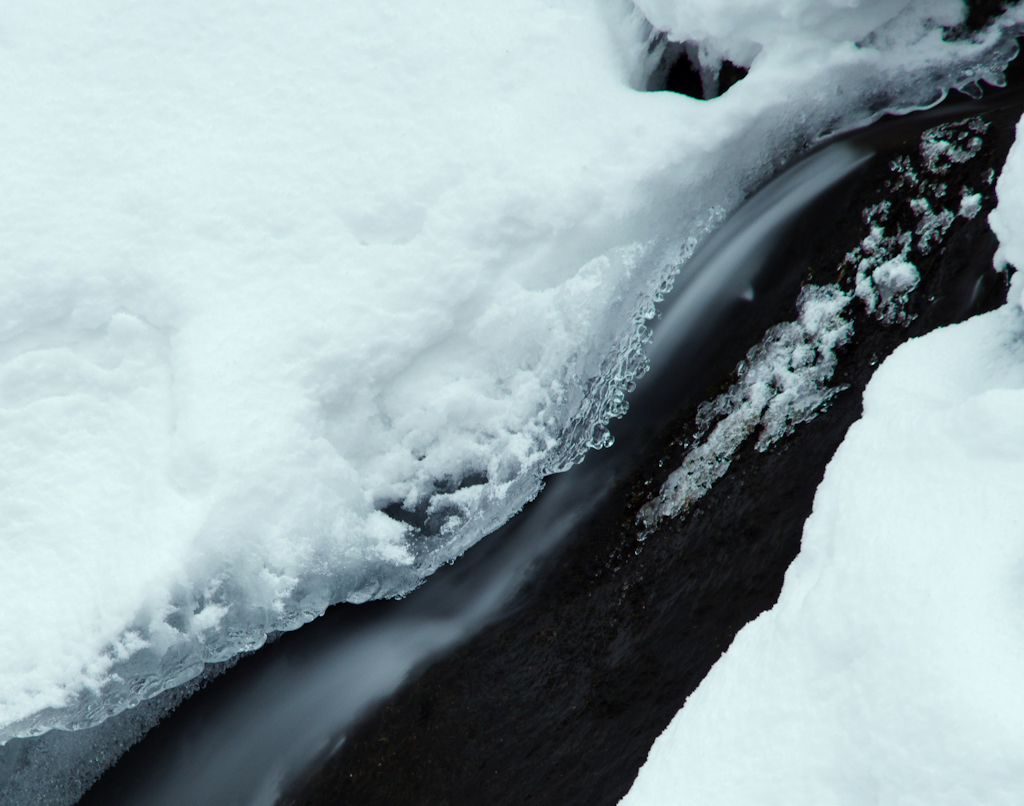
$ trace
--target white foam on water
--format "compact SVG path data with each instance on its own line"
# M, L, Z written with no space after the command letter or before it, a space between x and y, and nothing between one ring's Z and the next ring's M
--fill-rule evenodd
M956 22L955 4L804 4L783 21L764 3L731 3L712 15L686 3L641 3L653 23L674 38L701 41L712 64L718 53L750 64L749 76L713 102L639 91L660 47L642 14L613 2L528 0L483 9L476 3L304 4L301 11L276 0L240 7L143 1L131 4L41 2L7 11L0 27L3 189L0 199L0 532L0 739L89 725L199 673L203 665L260 645L269 631L294 628L336 602L400 595L514 513L539 490L542 478L607 442L606 421L622 410L622 390L642 368L643 324L691 238L703 233L710 209L730 209L781 160L821 134L868 121L888 108L927 105L948 87L997 76L1014 49L999 26L971 39L943 41L941 26Z

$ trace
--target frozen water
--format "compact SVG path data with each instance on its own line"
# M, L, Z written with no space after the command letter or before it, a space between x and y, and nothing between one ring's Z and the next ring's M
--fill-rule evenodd
M931 104L949 86L997 76L1014 46L998 26L972 40L943 41L938 25L956 22L952 4L881 4L801 3L792 22L757 2L731 2L713 14L688 3L642 5L656 27L751 67L748 77L713 102L637 91L652 63L653 29L637 11L613 2L523 0L482 10L478 3L304 4L301 14L278 0L237 8L145 0L130 5L37 3L8 10L1 31L4 188L0 203L0 435L6 451L0 474L0 739L88 724L196 675L206 662L224 659L314 617L333 601L400 595L519 509L544 478L607 441L606 421L622 409L622 390L643 367L643 324L692 237L701 237L711 209L728 210L801 144L895 108Z

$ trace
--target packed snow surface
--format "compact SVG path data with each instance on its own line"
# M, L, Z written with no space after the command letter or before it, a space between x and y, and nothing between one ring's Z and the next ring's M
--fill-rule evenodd
M997 76L1011 49L998 28L958 43L941 38L962 12L958 2L730 3L643 2L638 10L610 0L526 0L486 6L466 0L439 2L258 4L43 2L7 8L0 31L3 189L0 199L0 525L0 740L57 726L80 727L197 674L203 664L260 645L268 631L293 628L335 601L401 594L519 509L545 476L607 441L604 424L621 410L621 391L642 366L643 323L691 239L803 142L894 108L932 103L945 87ZM713 102L641 91L666 39L702 42L709 70L723 55L751 67L748 77Z
M623 806L671 804L955 804L1018 804L1024 801L1024 601L1021 584L1024 559L1024 319L1019 273L1004 308L904 344L880 366L864 393L864 411L829 464L804 529L801 552L788 571L779 603L746 627L655 744ZM998 205L990 218L1006 261L1024 266L1024 139L1019 135L997 185Z

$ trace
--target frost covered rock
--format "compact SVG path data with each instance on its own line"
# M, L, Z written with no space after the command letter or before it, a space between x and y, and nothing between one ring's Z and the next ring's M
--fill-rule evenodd
M832 66L866 59L879 60L893 69L911 53L934 53L943 47L944 32L964 24L966 7L960 0L853 0L844 3L825 0L797 0L781 3L770 0L728 0L712 3L695 0L637 0L637 4L656 29L666 32L673 41L695 43L703 66L717 70L725 61L758 71L760 80L787 81L811 59ZM996 78L996 73L979 61L972 69L971 82ZM874 91L884 93L886 89L876 87Z

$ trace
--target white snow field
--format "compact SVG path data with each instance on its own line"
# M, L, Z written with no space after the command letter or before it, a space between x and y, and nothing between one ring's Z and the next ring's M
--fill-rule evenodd
M552 0L332 3L72 2L43 1L6 8L0 23L0 176L0 627L0 741L57 727L81 728L199 673L202 665L260 645L269 631L294 628L336 601L400 595L517 511L552 473L607 441L606 421L621 410L621 392L642 366L643 321L684 253L776 165L822 134L865 122L887 109L928 105L950 87L997 79L1012 51L1009 18L971 40L942 39L963 12L957 0L859 2L736 0L720 3ZM641 90L664 45L643 15L672 38L700 43L707 71L724 56L751 68L747 78L712 102Z
M779 603L746 626L654 745L623 806L660 806L664 804L816 806L1018 804L1024 802L1024 468L1024 285L1018 272L1004 308L903 344L879 367L864 394L864 411L829 464L804 530L801 551L787 573ZM1024 267L1024 126L1018 124L1018 137L997 186L998 205L989 220L1001 242L1001 260Z

